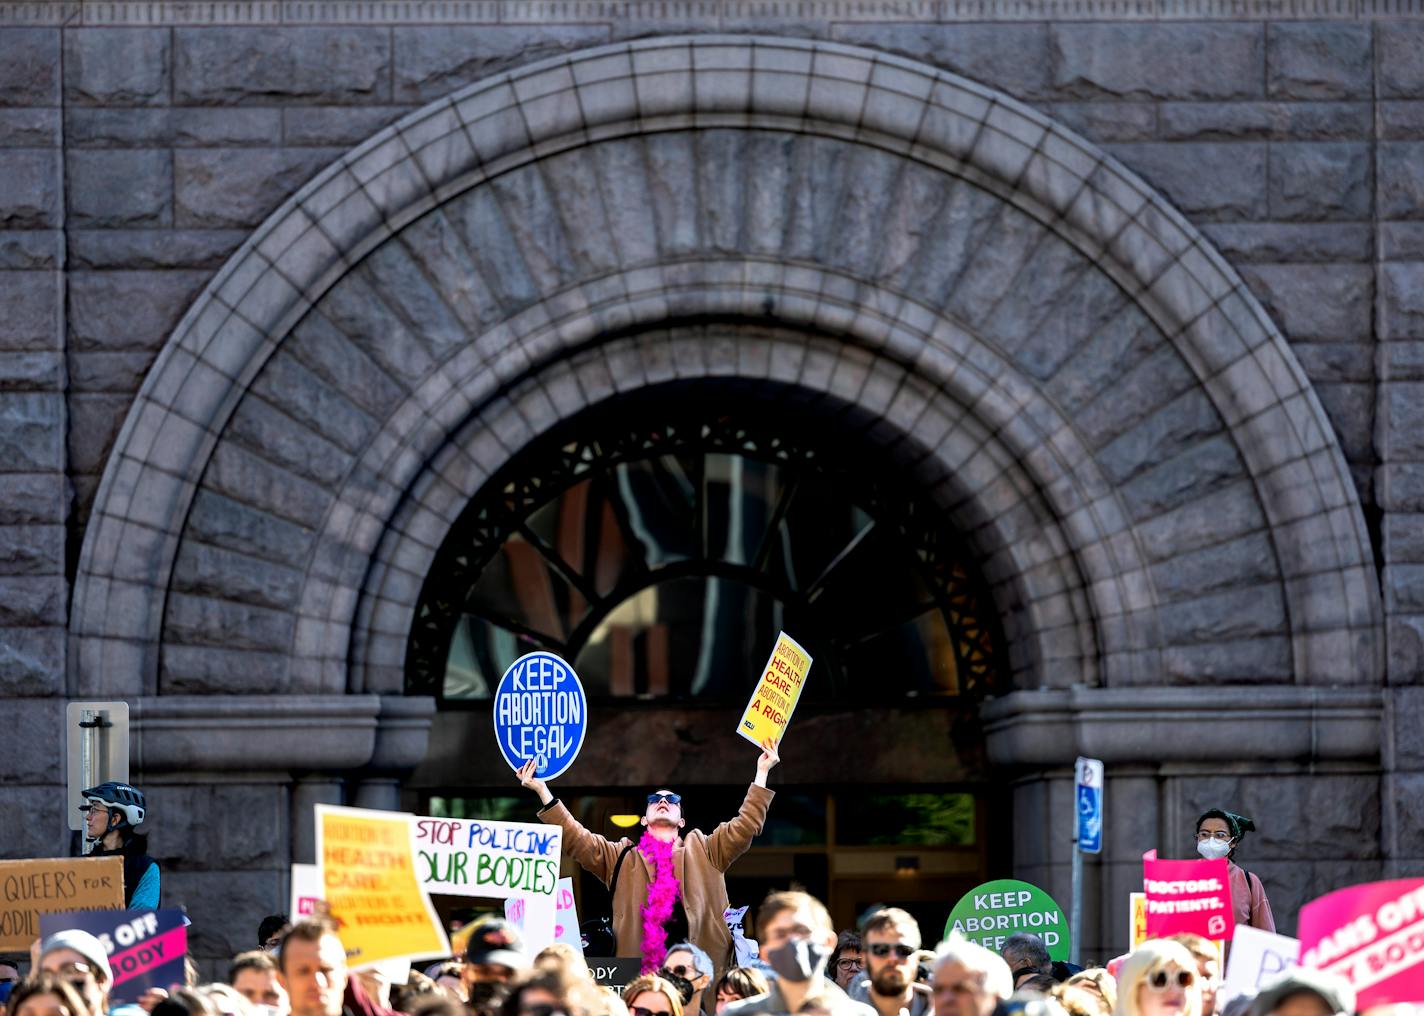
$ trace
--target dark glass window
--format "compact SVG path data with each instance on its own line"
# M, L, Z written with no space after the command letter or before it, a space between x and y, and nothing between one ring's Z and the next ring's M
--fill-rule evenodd
M841 846L898 845L911 844L933 847L966 847L975 844L975 797L966 793L939 794L925 793L893 794L858 793L849 791L837 797L836 828L836 843Z
M487 700L506 666L528 650L549 649L572 662L592 698L656 697L738 704L749 692L780 629L798 639L815 657L807 700L981 694L995 682L998 638L982 582L956 536L905 476L830 419L807 426L804 413L775 414L751 401L739 414L689 398L668 398L585 415L543 437L482 489L451 529L423 588L408 648L408 688L452 702Z

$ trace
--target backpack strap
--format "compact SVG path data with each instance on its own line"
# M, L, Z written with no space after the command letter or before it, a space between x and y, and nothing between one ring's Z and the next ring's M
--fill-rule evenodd
M1248 920L1250 914L1255 908L1260 880L1248 870L1237 865L1246 877L1248 888Z
M609 885L610 899L616 894L616 888L621 868L626 857L630 851L634 848L634 844L630 842L621 852L616 863L612 877Z

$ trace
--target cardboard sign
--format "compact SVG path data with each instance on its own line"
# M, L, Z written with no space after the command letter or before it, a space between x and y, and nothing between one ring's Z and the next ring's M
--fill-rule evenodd
M91 933L104 945L114 976L110 999L115 1002L136 1002L148 989L156 987L165 989L184 984L184 959L187 947L187 928L183 912L177 909L135 911L107 910L43 915L40 922L40 935L44 938L63 930L79 929Z
M535 762L535 775L547 781L563 774L575 761L587 733L587 699L578 676L570 665L553 653L537 651L518 658L504 673L496 688L493 700L493 723L500 750L507 763L516 771L532 758Z
M562 838L561 828L546 824L418 817L413 820L418 882L430 893L526 900L523 921L526 949L532 956L555 940L555 917Z
M1148 940L1146 918L1146 894L1141 892L1131 892L1129 896L1129 907L1130 915L1129 920L1130 938L1129 953L1135 950Z
M760 748L764 740L781 741L800 696L812 662L811 655L785 632L780 632L763 674L737 726L737 733Z
M572 877L563 877L558 880L555 896L555 924L553 941L571 946L582 956L583 950L582 939L580 933ZM526 899L521 897L505 899L505 917L523 931L525 925Z
M122 910L124 903L123 864L121 857L45 859L0 861L0 951L24 952L41 936L40 915L81 911Z
M944 931L944 938L956 933L997 953L1006 939L1016 932L1029 932L1040 936L1054 961L1066 961L1070 952L1070 931L1062 910L1046 892L1026 882L1006 879L988 882L972 890L960 899L951 912Z
M1243 995L1255 995L1267 983L1297 965L1300 942L1296 939L1248 926L1238 925L1235 930L1225 977L1217 996L1218 1012L1233 998Z
M450 955L450 946L428 896L416 875L412 817L404 814L316 804L316 850L322 873L322 892L336 921L353 967L390 959L414 959Z
M1304 905L1299 912L1300 963L1343 976L1355 988L1359 1012L1376 1005L1424 1000L1424 879L1414 878L1369 883L1339 890Z
M1226 860L1172 861L1158 860L1154 849L1143 855L1147 935L1153 938L1164 938L1181 933L1192 933L1218 941L1232 938L1234 919Z
M290 903L288 912L289 918L293 922L310 917L316 912L316 905L324 900L321 866L314 864L294 863L291 867L291 884Z

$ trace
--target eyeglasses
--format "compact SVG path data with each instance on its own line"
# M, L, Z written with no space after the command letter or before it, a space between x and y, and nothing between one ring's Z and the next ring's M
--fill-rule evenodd
M641 1006L629 1006L629 1011L632 1016L671 1016L671 1009L663 1010L651 1010Z
M863 962L859 959L842 959L837 962L838 969L849 971L852 970L858 970L863 968Z
M870 954L878 958L885 958L893 951L900 960L907 959L917 951L915 948L903 943L894 944L884 943L867 943L863 946Z
M667 803L673 805L679 805L681 801L681 796L677 793L656 793L648 795L647 802L650 806L659 803Z
M1165 991L1174 980L1178 987L1189 988L1194 982L1195 976L1192 972L1184 970L1177 970L1174 976L1166 970L1158 970L1151 973L1147 980L1148 985L1155 991Z
M87 963L77 961L64 964L55 970L46 972L53 973L77 986L82 986L90 980L98 981L98 972Z
M1222 842L1226 842L1232 839L1231 833L1227 831L1217 831L1213 832L1204 830L1199 830L1196 837L1199 842L1214 840Z

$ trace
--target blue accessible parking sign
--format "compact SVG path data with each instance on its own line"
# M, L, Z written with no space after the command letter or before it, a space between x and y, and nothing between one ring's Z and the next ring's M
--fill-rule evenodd
M505 671L495 691L493 715L496 737L505 760L516 771L530 759L535 760L535 773L541 779L550 780L564 773L574 762L583 743L587 729L587 700L579 678L570 665L553 653L537 651L519 658Z
M1078 850L1087 853L1100 853L1102 848L1103 820L1103 764L1100 760L1081 758L1077 759L1075 785L1076 837Z

